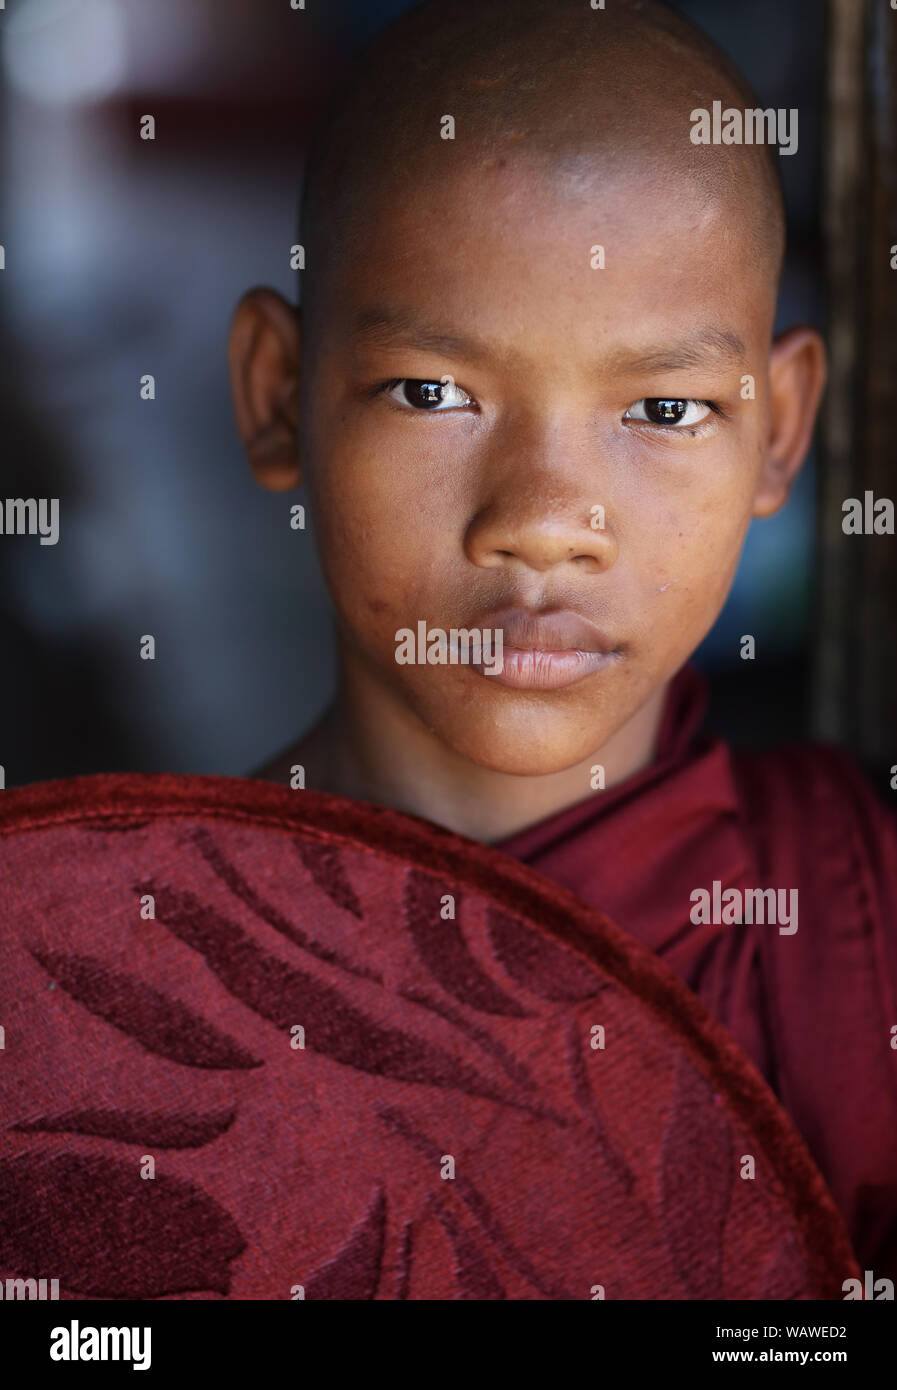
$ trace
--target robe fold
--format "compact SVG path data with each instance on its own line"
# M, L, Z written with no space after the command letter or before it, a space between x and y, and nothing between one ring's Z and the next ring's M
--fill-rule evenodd
M686 668L670 686L654 765L494 848L386 808L253 780L134 774L65 779L3 793L0 809L0 1280L57 1280L61 1299L842 1299L848 1281L897 1280L897 970L895 963L897 836L884 808L841 752L809 748L762 755L736 754L700 735L701 679ZM749 890L798 891L786 925L747 920ZM695 890L745 904L744 925L713 922L693 910Z
M656 761L640 774L500 843L500 848L608 915L662 960L696 993L754 1063L795 1123L839 1204L862 1266L897 1282L897 820L846 755L834 747L811 745L759 753L730 750L721 740L699 735L706 704L706 685L694 668L685 667L671 684L662 720ZM798 889L798 931L785 935L776 924L692 922L693 893L717 883L722 896L730 889Z
M571 820L601 816L575 843L589 846L576 886L603 902L612 868L617 905L630 914L622 924L505 853L388 809L251 780L135 774L66 779L4 793L0 809L0 1281L54 1281L61 1299L839 1300L864 1278L822 1165L876 1264L888 1229L886 1116L876 1094L883 1070L875 1014L849 1012L875 982L865 976L841 1006L837 977L820 971L811 913L792 938L690 930L681 903L700 868L722 873L727 883L753 872L735 829L737 802L720 777L720 750L675 764L671 746L644 781L572 812ZM865 1047L864 1072L847 1097L822 1091L846 1026L851 1066ZM793 1012L783 963L821 1002L831 1033L803 1037L806 1003ZM870 946L851 915L827 915L826 946L842 934L841 973ZM664 948L732 1025L729 1032L661 958ZM865 911L851 863L824 866ZM806 1140L747 1054L752 1051L803 1128ZM603 856L602 825L618 830L614 857ZM652 892L653 917L639 907L638 886ZM655 933L659 954L639 942L638 933Z

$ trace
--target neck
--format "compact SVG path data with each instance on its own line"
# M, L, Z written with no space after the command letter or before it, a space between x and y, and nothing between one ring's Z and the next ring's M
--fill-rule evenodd
M604 767L605 789L618 784L645 768L654 758L666 686L661 687L621 729L579 763L555 773L533 777L508 774L477 766L445 745L390 693L352 662L344 662L338 698L317 725L293 747L257 775L285 781L293 762L304 766L306 787L385 806L429 820L473 839L489 843L498 842L589 797L591 767L598 762Z

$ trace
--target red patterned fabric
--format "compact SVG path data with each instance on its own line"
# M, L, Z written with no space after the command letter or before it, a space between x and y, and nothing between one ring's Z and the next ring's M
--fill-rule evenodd
M842 1281L859 1274L839 1215L798 1134L743 1051L662 962L608 919L507 856L390 811L239 779L132 776L81 778L4 793L0 800L0 872L6 887L0 948L0 1276L59 1278L63 1298L292 1298L413 1299L593 1299L627 1299L842 1298Z
M732 751L718 739L699 736L707 689L697 672L686 666L670 687L657 759L642 773L504 842L500 848L613 917L694 991L758 1068L801 1132L841 1211L862 1266L897 1283L897 1055L891 1040L897 1021L897 820L846 754L833 747L808 745L765 752ZM798 892L798 931L785 936L769 925L691 922L692 891L716 881L724 891L774 887Z

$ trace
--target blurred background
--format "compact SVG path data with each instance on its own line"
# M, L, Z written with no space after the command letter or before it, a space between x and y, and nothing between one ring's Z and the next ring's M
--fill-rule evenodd
M232 422L225 339L234 302L251 285L270 284L295 301L297 277L291 268L302 160L316 110L342 66L376 30L410 6L403 0L309 0L304 12L281 0L9 0L0 15L0 172L5 268L0 275L0 497L59 497L60 543L41 547L33 537L0 537L0 758L9 785L86 772L129 770L246 775L297 736L326 703L334 677L328 607L308 532L290 530L289 508L302 494L269 495L251 483ZM752 528L731 600L697 658L712 682L711 724L737 743L767 743L808 735L809 645L813 607L814 463L812 459L784 512ZM800 152L781 161L788 204L790 247L780 309L781 325L801 319L824 329L821 167L825 71L825 7L821 0L684 0L677 5L733 56L767 106L800 108ZM156 638L156 661L137 659L139 638L150 632ZM757 661L740 661L741 634L757 637ZM156 117L155 141L137 138L141 115ZM141 401L138 381L151 372L157 399Z

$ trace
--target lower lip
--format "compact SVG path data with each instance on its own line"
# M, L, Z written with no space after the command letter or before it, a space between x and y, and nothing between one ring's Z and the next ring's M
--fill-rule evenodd
M613 664L619 656L616 652L603 653L590 651L570 650L548 651L507 647L503 649L503 665L501 671L490 675L488 667L480 665L475 668L491 682L515 689L532 690L556 690L570 686Z

